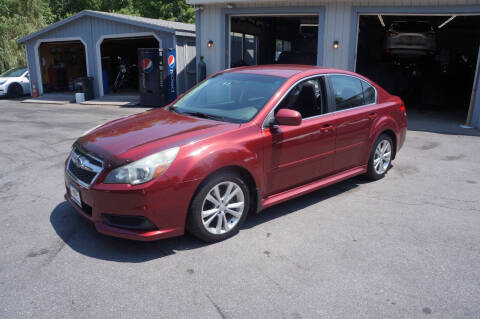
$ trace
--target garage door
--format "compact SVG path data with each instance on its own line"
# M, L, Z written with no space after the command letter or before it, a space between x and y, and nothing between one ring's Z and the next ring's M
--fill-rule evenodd
M476 72L480 41L480 16L474 15L446 14L425 15L375 14L359 14L357 47L355 69L359 73L370 78L392 93L401 97L406 103L407 111L412 119L423 119L417 123L411 125L421 129L431 124L431 120L459 124L468 123L472 113L472 92Z
M100 46L102 72L101 77L101 81L104 94L124 94L137 95L139 91L138 80L138 48L159 48L159 41L152 36L146 36L144 37L137 37L127 38L123 37L117 38L108 38L103 40Z
M229 16L230 22L230 31L228 39L229 54L227 63L227 67L234 67L250 65L279 64L296 64L317 65L322 64L321 39L319 35L323 34L323 20L318 14L298 14L267 14L263 15L249 14L236 14Z
M87 66L85 48L81 41L76 41L50 42L42 42L38 48L38 52L40 67L41 81L42 87L41 92L67 92L75 90L75 81L76 79L87 75Z

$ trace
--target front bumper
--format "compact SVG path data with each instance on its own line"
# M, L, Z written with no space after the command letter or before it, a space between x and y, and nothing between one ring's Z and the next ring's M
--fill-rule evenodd
M141 241L152 241L182 235L184 231L186 217L191 199L198 184L196 181L176 183L165 174L146 184L134 186L119 184L95 184L88 188L83 187L73 180L67 172L65 172L65 182L66 190L65 199L70 202L79 214L94 224L97 231L106 235ZM146 219L154 225L154 229L139 229L123 228L110 225L105 217L106 214L120 216L138 216ZM72 198L70 192L70 184L79 191L82 203L81 208Z

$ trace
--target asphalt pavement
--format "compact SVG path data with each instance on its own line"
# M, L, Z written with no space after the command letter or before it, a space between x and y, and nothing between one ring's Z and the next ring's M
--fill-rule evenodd
M188 235L151 243L134 242L101 235L64 200L63 164L73 141L87 129L109 120L145 110L138 108L69 104L65 105L29 104L2 99L0 103L0 278L0 318L480 318L480 137L415 131L408 131L406 143L385 178L373 183L359 177L287 202L250 216L238 235L221 243L207 245Z

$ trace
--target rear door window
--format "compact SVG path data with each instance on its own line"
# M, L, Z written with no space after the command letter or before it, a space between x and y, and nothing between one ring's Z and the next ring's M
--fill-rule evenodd
M332 87L336 109L338 111L360 106L366 104L364 103L363 88L360 79L354 77L341 75L331 75L330 79Z

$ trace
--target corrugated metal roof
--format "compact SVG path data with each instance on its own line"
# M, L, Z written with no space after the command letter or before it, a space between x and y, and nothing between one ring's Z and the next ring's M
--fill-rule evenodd
M195 24L190 24L166 20L147 18L120 14L89 10L84 10L79 13L61 21L55 23L20 39L18 42L23 43L31 39L78 19L82 17L87 16L114 21L116 22L130 24L151 29L165 32L174 33L177 31L191 32L195 32Z

